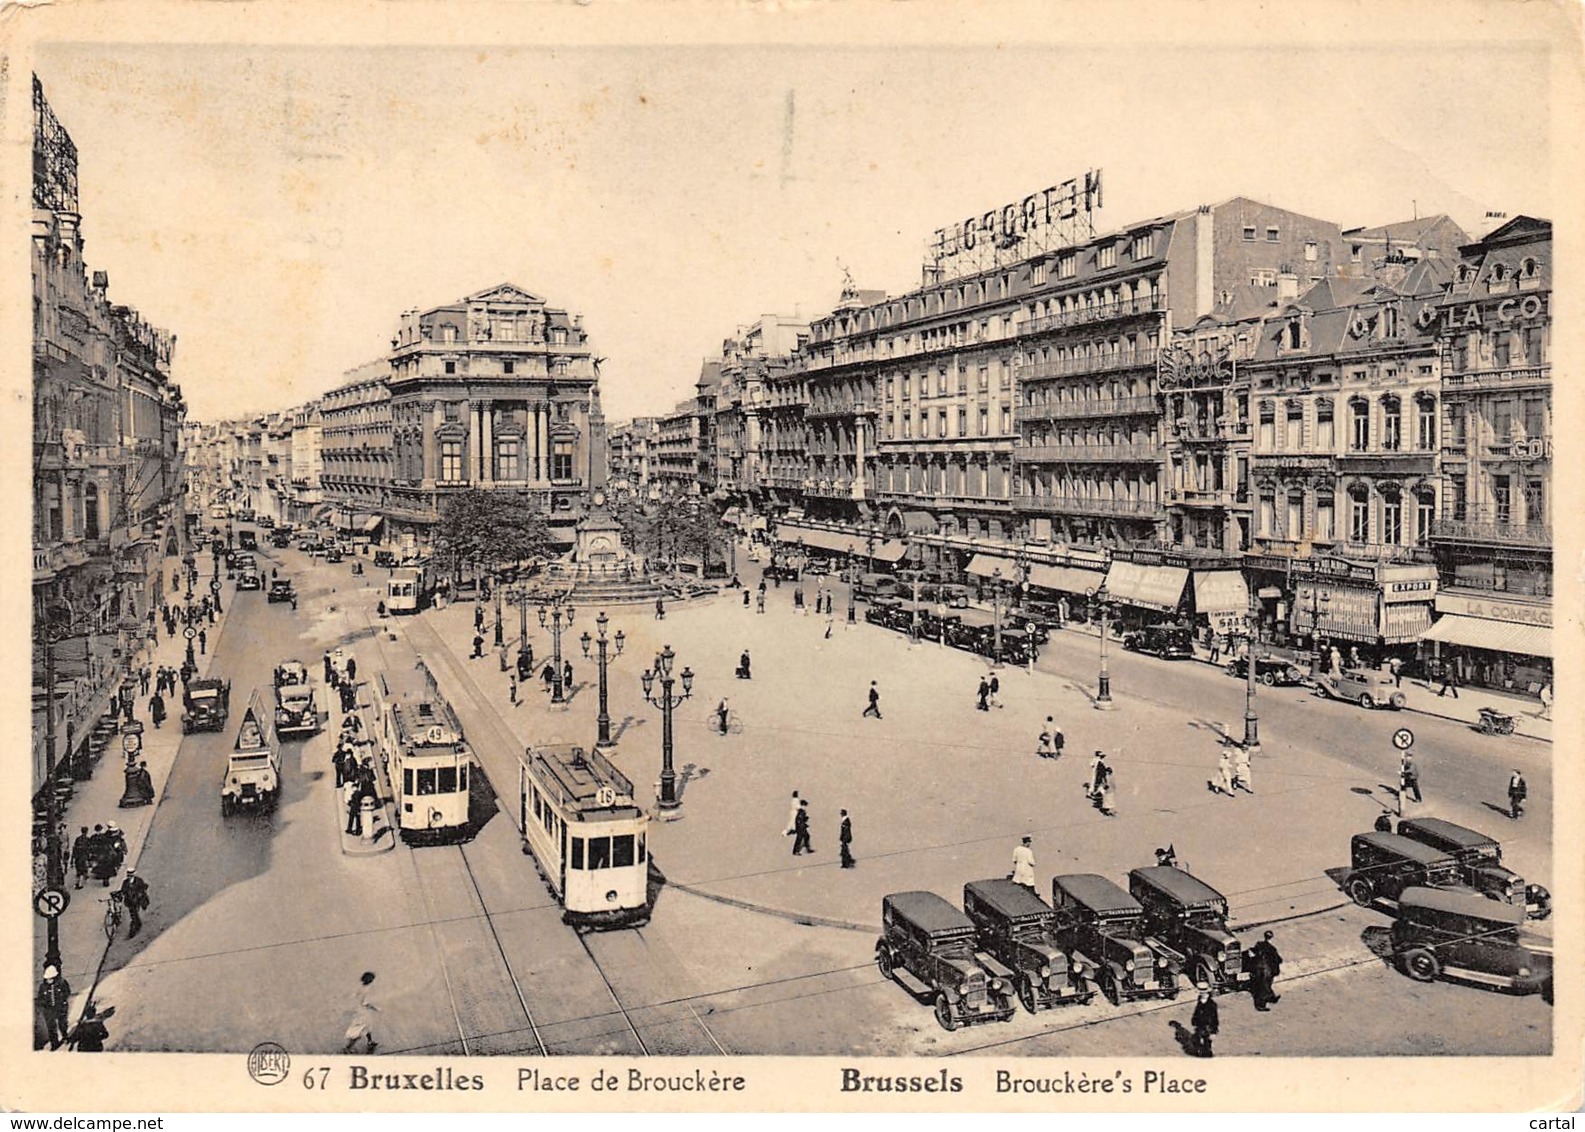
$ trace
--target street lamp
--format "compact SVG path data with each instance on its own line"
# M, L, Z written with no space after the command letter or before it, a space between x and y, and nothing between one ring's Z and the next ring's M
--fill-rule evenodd
M1002 656L1001 616L1002 586L1003 581L1000 567L993 568L991 579L993 602L993 665L1000 665Z
M1091 607L1091 616L1100 615L1100 637L1098 691L1094 707L1099 710L1111 710L1116 706L1111 696L1108 666L1107 641L1111 611L1111 598L1104 581L1098 588L1088 591Z
M518 581L518 599L520 619L518 654L517 658L520 665L528 655L527 633L528 629L527 611L528 599L528 587L526 579Z
M502 587L497 573L497 580L494 589L494 646L500 648L504 643L503 612L503 602Z
M609 617L601 610L596 621L598 636L592 640L598 645L599 705L597 747L607 747L613 744L610 734L610 720L608 712L607 655L608 638L606 632ZM591 636L587 630L580 637L583 654L586 659L590 657ZM620 656L624 648L625 636L619 629L614 637L615 655Z
M847 622L853 625L856 621L855 592L856 588L856 558L854 546L850 543L848 550L848 576L849 588L847 608Z
M45 751L44 784L47 827L45 833L46 858L45 867L46 889L65 893L65 872L60 831L60 800L56 784L55 677L55 645L65 637L70 625L71 610L68 606L56 608L45 605L40 608L37 628L44 655L45 675ZM59 936L59 912L45 917L47 931L45 965L61 968L62 963ZM63 614L65 625L57 623Z
M561 635L563 628L563 615L565 615L566 627L570 629L575 615L575 609L567 603L567 594L562 594L548 599L540 604L537 611L538 620L542 628L550 626L553 634L552 679L552 703L565 703L561 648Z
M673 710L691 696L693 673L685 666L680 674L682 690L679 696L673 692L675 682L671 672L675 655L668 644L656 657L653 669L647 670L640 676L646 701L663 711L663 765L660 780L659 808L663 811L675 811L679 805L675 789L676 776L673 766ZM653 694L657 679L659 683L659 696Z
M1258 717L1256 706L1258 664L1256 654L1259 610L1257 593L1251 591L1247 631L1246 661L1247 675L1243 746L1249 755L1258 755L1261 751L1258 735Z

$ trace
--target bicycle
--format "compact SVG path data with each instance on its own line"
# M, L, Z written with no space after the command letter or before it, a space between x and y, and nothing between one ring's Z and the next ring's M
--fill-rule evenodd
M104 917L104 929L108 941L113 942L122 923L124 914L121 895L119 891L110 893Z
M741 734L743 730L742 720L734 710L728 708L727 719L727 726L725 731L721 729L719 714L712 713L710 724L711 730L718 736L724 736L730 734Z

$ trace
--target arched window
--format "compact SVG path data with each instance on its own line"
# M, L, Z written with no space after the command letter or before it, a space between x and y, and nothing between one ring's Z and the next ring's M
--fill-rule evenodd
M1387 451L1398 451L1402 446L1402 415L1400 398L1394 395L1387 395L1382 398L1382 448Z
M1368 543L1370 530L1369 517L1369 495L1366 488L1357 485L1349 489L1349 541L1357 543Z
M1370 437L1369 404L1364 398L1355 398L1350 401L1350 450L1358 452L1368 450Z
M1266 400L1260 402L1258 407L1259 419L1259 448L1264 451L1276 451L1275 424L1276 410L1274 401Z
M90 481L85 487L83 499L84 515L84 537L89 540L96 540L100 538L100 525L99 504L100 494L98 485Z
M1538 261L1533 258L1527 257L1521 261L1519 274L1522 279L1530 279L1536 277L1539 271L1539 266Z
M1416 417L1416 449L1423 451L1431 451L1436 448L1437 440L1436 426L1437 422L1437 400L1434 394L1427 392L1422 392L1415 397Z
M1403 502L1399 493L1394 487L1383 491L1381 542L1393 545L1401 545L1403 541Z
M1302 346L1302 320L1295 318L1289 321L1287 325L1287 336L1286 345L1288 349L1299 350Z
M1326 397L1316 401L1316 448L1322 452L1331 452L1335 450L1334 407L1332 401Z
M1430 490L1420 490L1415 493L1416 518L1415 523L1415 544L1421 546L1428 545L1435 517L1435 496Z

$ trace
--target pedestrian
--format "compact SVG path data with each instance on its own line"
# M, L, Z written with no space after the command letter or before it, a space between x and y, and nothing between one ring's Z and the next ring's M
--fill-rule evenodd
M735 674L737 678L746 680L752 678L751 673L751 659L749 651L745 649L740 656L739 663Z
M1099 809L1104 816L1116 816L1114 772L1112 768L1104 764L1099 768L1100 776L1098 802Z
M373 1016L380 1011L373 999L372 985L376 978L374 972L364 972L360 979L361 988L358 1003L351 1021L345 1033L346 1042L343 1053L350 1055L359 1039L366 1040L365 1054L372 1054L378 1045L372 1032Z
M843 808L840 812L841 818L839 833L840 867L844 869L853 869L856 863L851 851L852 835L852 823L847 811Z
M1401 687L1403 668L1403 663L1400 657L1394 656L1389 661L1389 670L1394 682L1395 687Z
M742 595L742 603L744 608L748 608L750 606L751 594L749 590L745 588Z
M1103 751L1096 749L1089 765L1089 777L1085 784L1085 792L1092 802L1098 803L1101 783L1105 766L1105 757Z
M1439 698L1444 697L1451 690L1455 699L1459 698L1458 686L1459 682L1454 664L1446 663L1443 668L1439 693Z
M1335 674L1340 674L1342 670L1342 661L1341 654L1338 648L1334 645L1329 648L1330 671Z
M143 665L139 672L140 694L145 696L149 695L151 680L151 668L147 665Z
M343 785L343 797L347 810L347 819L346 834L361 836L362 832L361 807L362 793L357 775L356 768L352 768Z
M801 614L804 612L804 595L800 584L794 588L794 605L795 611Z
M1209 635L1209 663L1213 664L1218 664L1221 651L1221 635L1213 631Z
M345 737L338 741L332 756L332 763L335 773L335 787L339 790L343 788L346 780L345 761L347 753Z
M1541 706L1538 718L1545 720L1550 720L1550 714L1553 703L1553 692L1552 683L1549 679L1538 691L1538 696Z
M1012 851L1012 868L1008 877L1013 883L1024 886L1032 892L1035 890L1035 859L1032 847L1032 836L1027 834L1022 837L1020 844Z
M999 678L993 671L988 677L989 703L997 709L1001 709L1003 705L1000 700L999 695L1000 687Z
M763 590L757 595L756 602L756 614L764 614L766 606L766 596Z
M1217 776L1215 780L1208 781L1207 786L1213 792L1226 795L1230 797L1234 796L1232 763L1228 745L1224 744L1220 753L1217 769Z
M336 675L333 663L330 655L328 652L324 655L323 666L324 681L327 686L334 686L336 679Z
M1065 747L1065 736L1060 726L1056 725L1053 717L1047 716L1047 725L1051 736L1052 758L1058 759L1063 755Z
M67 1044L69 1048L79 1052L104 1052L104 1042L110 1037L104 1024L93 1003L89 1001L79 1022L72 1032Z
M1508 791L1510 818L1515 821L1524 813L1523 804L1527 797L1527 784L1520 770L1515 768L1512 773L1508 786Z
M153 724L156 729L160 728L166 716L166 709L163 697L158 692L151 697L149 704L149 709Z
M562 671L562 680L564 689L569 691L572 687L574 682L574 676L573 667L570 660L564 660Z
M804 852L814 853L811 841L810 833L808 804L807 800L801 800L794 822L792 855L797 856Z
M528 644L519 652L516 663L519 682L526 682L532 677L534 662L532 646Z
M1263 939L1250 950L1248 960L1251 976L1251 991L1256 1011L1267 1012L1270 1005L1280 1001L1281 996L1273 993L1272 985L1281 968L1281 956L1273 944L1274 932L1269 930L1264 933Z
M790 807L784 830L784 836L790 836L794 833L797 815L800 808L800 794L798 790L793 790L791 796Z
M1193 1029L1191 1043L1191 1052L1195 1057L1212 1058L1212 1039L1219 1031L1219 1009L1211 995L1209 985L1202 983L1198 985L1198 1000L1191 1019Z
M868 704L863 713L863 717L873 717L879 720L882 716L878 706L880 698L876 681L872 680L868 694Z
M473 640L473 650L469 659L475 659L482 658L484 641L482 634L476 631Z
M145 803L154 803L154 792L151 775L146 766L146 762L140 759L137 765L134 776L138 796L143 799Z
M664 620L665 616L665 607L663 598L657 597L655 604L655 619L660 620Z
M125 860L128 848L124 833L120 829L116 822L112 821L107 824L105 840L109 850L109 858L112 864L111 871L112 875L120 870Z
M1419 781L1419 771L1411 751L1406 750L1402 756L1400 768L1400 800L1407 794L1412 792L1416 804L1423 803Z
M1234 747L1233 754L1233 786L1253 794L1249 752L1246 746L1239 744Z
M91 865L90 856L93 845L87 826L80 827L80 834L71 842L70 857L75 876L75 889L83 888Z
M59 968L53 964L44 966L42 979L36 991L35 1002L42 1014L51 1050L57 1050L68 1041L71 988L69 983L60 976Z
M722 698L718 704L716 711L718 730L723 736L728 733L729 713L726 699Z
M824 639L829 640L832 635L834 624L834 617L828 606L825 620Z
M197 639L199 643L201 655L206 654L207 644L207 630L200 628Z
M976 709L983 712L989 710L988 701L990 690L988 681L982 676L979 682L977 693L977 700Z
M348 684L354 684L356 680L357 663L354 657L349 656L346 665L346 679Z
M515 706L518 702L518 679L516 670L514 669L508 673L509 677L509 702Z
M476 632L481 632L483 627L484 617L482 606L476 601L474 609L474 623Z
M541 680L545 691L548 692L551 690L555 680L555 669L553 661L547 661L543 667L541 673Z
M1036 753L1038 757L1044 759L1052 757L1052 741L1051 728L1052 724L1051 717L1047 717L1047 721L1038 736Z
M130 924L127 939L134 938L140 931L142 926L141 913L149 907L150 902L148 885L141 877L137 876L135 867L128 866L122 886L118 890L122 902L130 917Z

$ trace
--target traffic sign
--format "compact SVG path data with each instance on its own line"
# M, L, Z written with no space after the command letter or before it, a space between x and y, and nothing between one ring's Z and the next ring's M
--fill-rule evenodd
M1410 729L1404 727L1396 730L1392 737L1393 746L1400 750L1407 750L1414 744L1414 735Z
M70 903L70 894L60 889L44 888L34 898L34 906L38 915L45 918L51 918L59 916Z
M139 752L142 746L142 733L128 731L122 735L122 744L123 752L130 755Z
M222 585L218 578L215 579L210 582L210 591L217 594L221 591Z
M197 632L192 626L188 626L183 629L183 635L186 640L192 640L197 637Z

